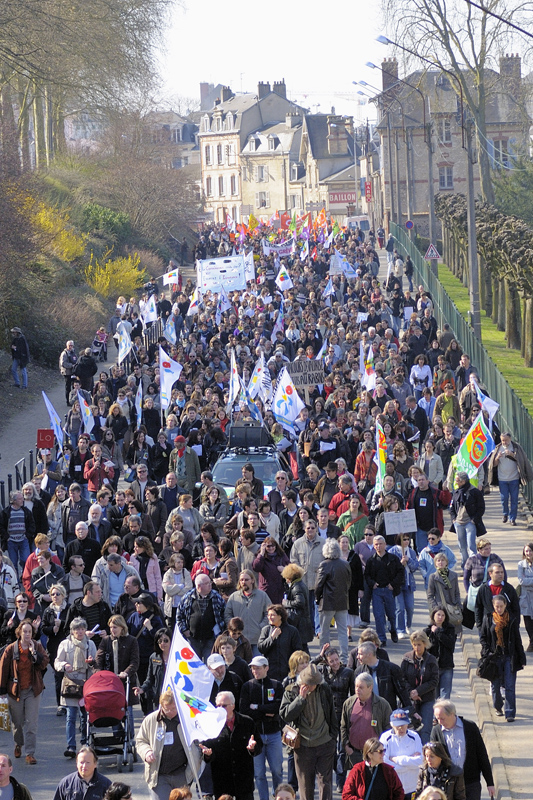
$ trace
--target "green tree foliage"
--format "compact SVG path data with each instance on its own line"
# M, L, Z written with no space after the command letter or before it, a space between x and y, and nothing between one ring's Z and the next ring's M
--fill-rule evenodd
M498 171L495 175L494 183L495 205L503 214L516 216L533 227L533 162L521 158L514 169Z
M113 238L117 241L123 241L131 234L131 226L128 214L111 209L94 202L86 204L83 208L83 224L84 230L88 233L95 233Z

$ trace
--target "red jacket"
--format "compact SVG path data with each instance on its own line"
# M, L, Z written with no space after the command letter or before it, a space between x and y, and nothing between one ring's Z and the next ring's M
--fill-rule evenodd
M330 514L334 514L337 520L345 511L349 510L349 505L350 497L357 492L353 491L348 495L342 492L337 492L332 498L328 507ZM357 493L359 498L361 511L368 517L368 506L363 496Z
M342 800L365 800L365 793L368 789L365 785L365 762L361 762L354 766L349 773L344 785L342 792ZM402 784L394 768L386 764L382 764L383 773L389 790L387 797L380 797L380 800L404 800L404 793Z
M99 466L96 466L94 459L92 458L85 462L84 471L84 477L88 482L88 490L91 492L97 492L103 487L105 478L109 482L114 478L114 468L105 466L107 459L102 459Z

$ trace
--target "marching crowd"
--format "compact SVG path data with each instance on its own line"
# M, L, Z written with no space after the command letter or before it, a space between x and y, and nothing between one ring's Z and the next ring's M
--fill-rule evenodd
M344 800L461 800L481 797L481 775L491 795L495 794L490 762L477 724L460 716L451 699L456 641L463 626L478 628L482 650L479 672L490 681L495 712L514 722L516 674L526 663L520 628L521 614L533 652L533 542L524 548L518 567L520 597L508 581L504 562L492 549L482 518L491 484L499 484L503 521L516 526L519 486L533 479L533 470L520 444L492 425L496 448L474 476L456 466L459 443L481 413L489 423L481 377L447 325L438 329L430 293L412 283L413 268L387 240L388 276L381 284L374 233L346 230L336 234L311 230L306 257L265 255L264 241L274 246L282 235L245 235L244 247L253 249L256 278L245 291L230 293L227 310L208 291L191 310L193 284L156 296L166 335L148 347L143 344L141 319L148 297L121 299L100 344L79 353L71 340L60 357L67 407L62 448L43 450L31 481L12 493L0 516L0 694L7 695L16 757L36 765L39 708L45 670L54 676L58 716L65 719L66 758L76 758L77 771L62 781L55 798L127 799L128 786L110 782L97 771L97 756L87 742L80 686L96 671L107 668L129 683L128 709L140 703L144 718L135 738L153 800L189 800L191 783L199 774L203 796L268 799L272 791L278 800L312 800L317 784L320 800L331 799L334 781ZM164 677L176 625L214 677L210 701L225 710L227 721L218 738L186 746L172 693L164 690ZM251 454L232 490L213 481L213 467L240 427L260 416L281 462L273 488L266 488ZM278 422L271 389L288 361L320 358L324 366L324 384L309 388L309 400L289 430ZM231 352L245 386L261 357L271 375L251 401L249 392L229 404ZM122 322L133 341L129 360L100 370L97 358L117 337ZM228 252L238 241L227 229L214 227L199 238L197 257ZM162 405L158 346L183 367L167 408ZM0 754L0 787L15 787L10 797L28 799L10 773L10 757ZM376 427L379 422L386 440L385 476L377 484ZM394 643L405 638L407 651L398 665L388 658L387 637ZM427 626L413 631L415 595L427 610ZM443 544L444 526L450 524L457 535L456 549ZM89 433L80 406L80 395L90 406L94 422ZM275 280L282 266L293 284L282 292ZM330 274L335 257L351 265L347 274ZM410 530L395 523L412 509ZM309 647L318 636L320 653L313 659ZM136 401L140 384L143 398L140 416ZM283 783L284 750L289 771Z

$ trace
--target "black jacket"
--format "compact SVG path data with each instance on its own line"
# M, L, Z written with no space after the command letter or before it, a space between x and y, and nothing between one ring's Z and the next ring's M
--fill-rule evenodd
M453 492L452 501L450 505L450 511L452 523L456 520L458 514L461 507L464 506L466 512L476 526L476 536L482 536L487 532L482 518L485 511L485 502L482 491L472 486L469 481L464 485Z
M302 650L302 642L298 629L288 623L282 623L281 628L281 635L274 640L271 635L272 629L270 625L264 626L261 631L257 646L260 653L268 659L269 663L269 674L274 680L282 681L288 675L289 669L288 663L290 655L296 650Z
M481 733L476 723L459 716L463 723L466 748L466 756L463 769L464 773L465 785L479 782L481 774L486 782L487 786L494 786L494 781L489 758ZM430 741L438 741L442 743L447 751L446 740L444 734L440 725L434 725L431 734Z
M349 695L353 695L355 691L355 683L354 670L341 665L337 673L333 673L330 667L326 664L320 663L323 659L319 656L316 660L315 658L312 663L319 663L319 667L325 682L330 688L332 692L336 715L339 726L340 724L343 704Z
M86 619L85 607L83 604L83 598L79 597L70 605L65 623L65 627L68 632L70 629L70 624L74 618L79 617ZM98 604L99 617L98 622L101 630L108 631L108 621L111 615L111 610L106 602L102 600ZM93 640L97 646L100 639L100 636L95 636Z
M394 555L387 551L380 559L375 551L368 560L365 567L364 578L366 583L370 589L377 588L383 588L390 584L393 589L393 595L396 596L400 593L405 580L405 570L399 559Z
M48 533L49 527L49 523L45 506L42 500L36 498L32 501L33 505L31 512L35 523L35 529L36 533Z
M408 708L412 705L409 695L409 690L402 675L402 671L399 666L389 661L384 661L379 659L375 670L379 689L379 696L387 700L392 709L399 708ZM355 669L355 679L359 675L366 672L373 676L373 670L366 665L362 664Z
M283 694L283 688L281 682L272 679L268 677L262 679L252 679L244 683L241 692L239 709L241 713L251 717L255 722L260 733L265 734L278 733L280 729L280 722L279 711ZM252 709L252 705L257 707Z
M309 600L308 589L301 579L292 583L287 592L287 600L285 606L288 613L288 622L298 630L303 644L306 644L314 639L315 631L310 619Z
M4 508L0 514L0 536L2 549L7 550L8 532L8 527L12 509L10 504ZM36 532L35 521L31 512L24 506L22 506L25 519L26 536L29 542L32 543Z
M457 636L457 632L454 626L450 625L438 627L434 633L429 625L424 629L431 643L431 647L427 651L437 659L438 665L440 671L454 668L454 661L453 657Z
M338 559L326 559L320 563L317 573L315 587L315 598L321 611L343 611L348 610L349 602L349 590L352 578L352 571L350 565L345 560Z
M121 510L118 506L114 505L109 506L107 512L107 517L112 527L112 534L120 535L121 529L124 523L124 519L129 513L127 503Z
M214 681L211 691L210 698L210 702L215 707L216 697L220 692L227 691L233 693L236 701L236 707L238 707L240 702L240 694L242 689L243 683L239 676L232 672L227 668L224 678L220 684Z
M510 656L511 662L511 668L514 674L522 669L526 664L526 659L520 633L519 625L520 615L516 616L511 612L509 624L504 631L504 648L503 653ZM501 654L502 652L497 643L497 639L492 615L486 614L483 619L480 635L481 653L483 657L494 654Z
M61 510L61 519L63 535L65 545L74 539L76 535L68 533L68 524L71 508L71 500L67 499L62 503ZM88 512L90 507L90 503L82 497L79 502L80 510L80 517L79 521L87 521L88 517Z
M254 791L254 767L253 756L247 749L248 742L253 734L256 744L254 754L260 755L263 745L261 737L256 725L250 717L235 712L235 723L232 731L225 725L217 738L204 741L204 746L213 750L212 756L204 759L211 764L215 797L219 797L223 794L228 794L235 797L246 794L252 795Z
M422 767L420 769L415 796L416 799L426 787L431 786L442 789L446 796L447 800L466 800L464 777L463 770L453 764L447 768L441 763L435 779L431 782L428 767Z
M490 587L490 581L481 585L477 594L475 608L475 623L479 630L482 626L484 616L488 615L492 615L493 609L492 600L493 596ZM502 592L503 596L507 599L509 611L520 619L520 609L519 600L515 589L509 582L504 582Z
M437 659L426 651L422 659L421 676L421 681L417 686L417 677L415 669L414 652L410 651L404 655L401 665L401 673L407 687L408 691L416 689L421 698L421 702L435 702L439 683L439 669Z
M166 666L160 653L155 652L150 655L147 674L146 678L141 687L147 696L147 699L153 703L157 701L163 689L163 684L166 668Z

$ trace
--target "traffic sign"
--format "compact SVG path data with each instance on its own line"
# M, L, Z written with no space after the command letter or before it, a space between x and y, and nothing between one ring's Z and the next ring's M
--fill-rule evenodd
M407 220L405 224L405 227L409 230L411 230L414 226L414 224L412 220Z
M441 257L437 249L434 244L431 243L428 248L425 254L425 259L428 260L433 260L440 259Z

